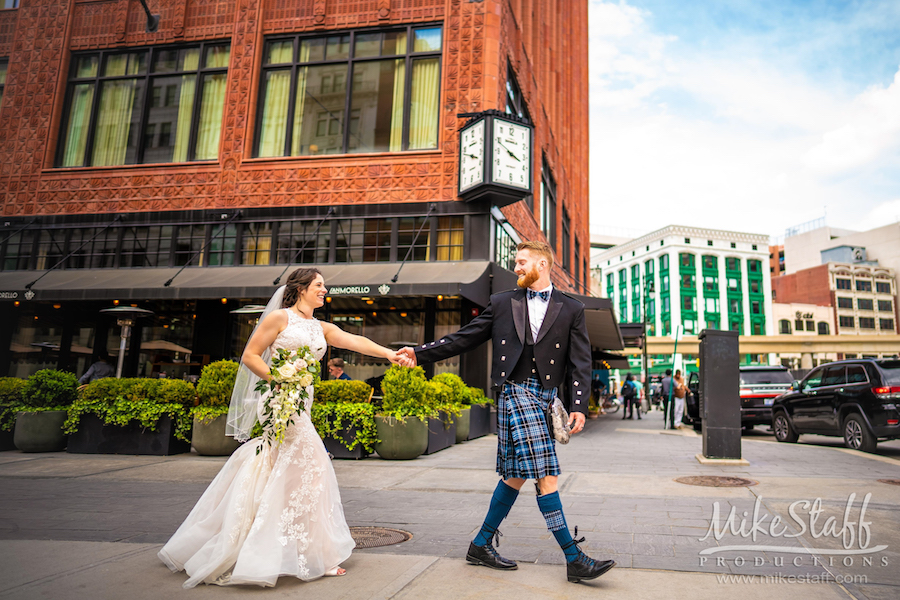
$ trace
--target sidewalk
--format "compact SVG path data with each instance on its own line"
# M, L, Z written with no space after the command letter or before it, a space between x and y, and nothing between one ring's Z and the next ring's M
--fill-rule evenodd
M528 483L502 528L501 554L520 561L518 572L498 572L464 563L465 550L482 521L497 478L494 472L495 436L474 440L414 461L335 461L348 524L394 527L413 533L411 541L392 546L356 551L346 565L348 576L305 583L283 579L274 589L204 587L182 591L183 574L171 574L154 556L177 527L225 460L192 454L169 457L0 453L0 598L146 598L240 596L342 598L584 598L610 594L626 598L719 598L724 594L745 598L897 598L900 592L900 487L876 481L900 478L900 441L880 444L877 456L845 451L837 439L805 435L797 445L779 444L761 430L743 436L743 455L751 464L743 467L701 466L695 458L703 443L692 430L662 431L662 413L654 412L639 420L621 420L621 414L601 416L559 451L563 471L560 487L569 525L587 538L582 548L597 558L615 558L618 567L593 583L566 583L563 555L545 526ZM706 538L718 502L720 530L730 509L735 506L738 527L745 511L749 529L757 499L766 530L775 515L795 531L799 530L788 509L792 502L822 500L818 531L830 516L840 531L849 496L857 494L847 522L857 519L863 495L872 494L865 514L870 534L864 554L849 554L833 536L761 537L756 541L740 535ZM736 488L697 487L673 481L687 475L728 475L756 480L759 485ZM765 550L721 550L733 545L771 546ZM808 518L809 507L794 509ZM824 576L829 583L808 583ZM805 546L813 554L795 554ZM850 576L848 584L832 581Z

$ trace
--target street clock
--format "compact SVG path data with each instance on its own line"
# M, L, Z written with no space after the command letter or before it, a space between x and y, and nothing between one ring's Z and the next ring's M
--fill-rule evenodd
M487 200L499 207L521 200L532 193L533 137L533 128L529 123L514 116L492 110L482 113L461 115L473 117L460 129L458 195L466 201Z

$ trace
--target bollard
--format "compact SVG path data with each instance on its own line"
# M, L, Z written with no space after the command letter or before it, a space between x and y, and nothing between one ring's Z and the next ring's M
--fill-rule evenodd
M703 452L705 458L741 459L741 417L739 356L739 346L738 333L733 331L713 330L704 330L699 333L700 345L700 412L702 420Z

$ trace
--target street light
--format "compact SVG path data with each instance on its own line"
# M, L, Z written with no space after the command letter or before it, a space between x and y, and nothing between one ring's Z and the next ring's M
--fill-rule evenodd
M644 280L644 285L645 291L644 295L643 328L642 360L645 398L648 400L648 412L651 406L648 353L648 320L649 314L648 305L655 291L654 280L652 274L646 274Z
M120 338L120 345L117 363L116 377L121 378L127 340L130 334L131 326L132 328L138 318L154 315L153 311L129 306L118 306L113 308L103 309L99 312L117 317L117 324L122 327Z

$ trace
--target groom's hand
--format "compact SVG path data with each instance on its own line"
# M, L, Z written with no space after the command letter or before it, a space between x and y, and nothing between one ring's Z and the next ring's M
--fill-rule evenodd
M397 352L400 354L405 355L409 363L407 366L413 367L417 366L415 351L412 347L404 347Z
M578 412L572 412L569 416L568 424L570 428L570 434L575 434L579 432L583 429L585 422L585 414Z

